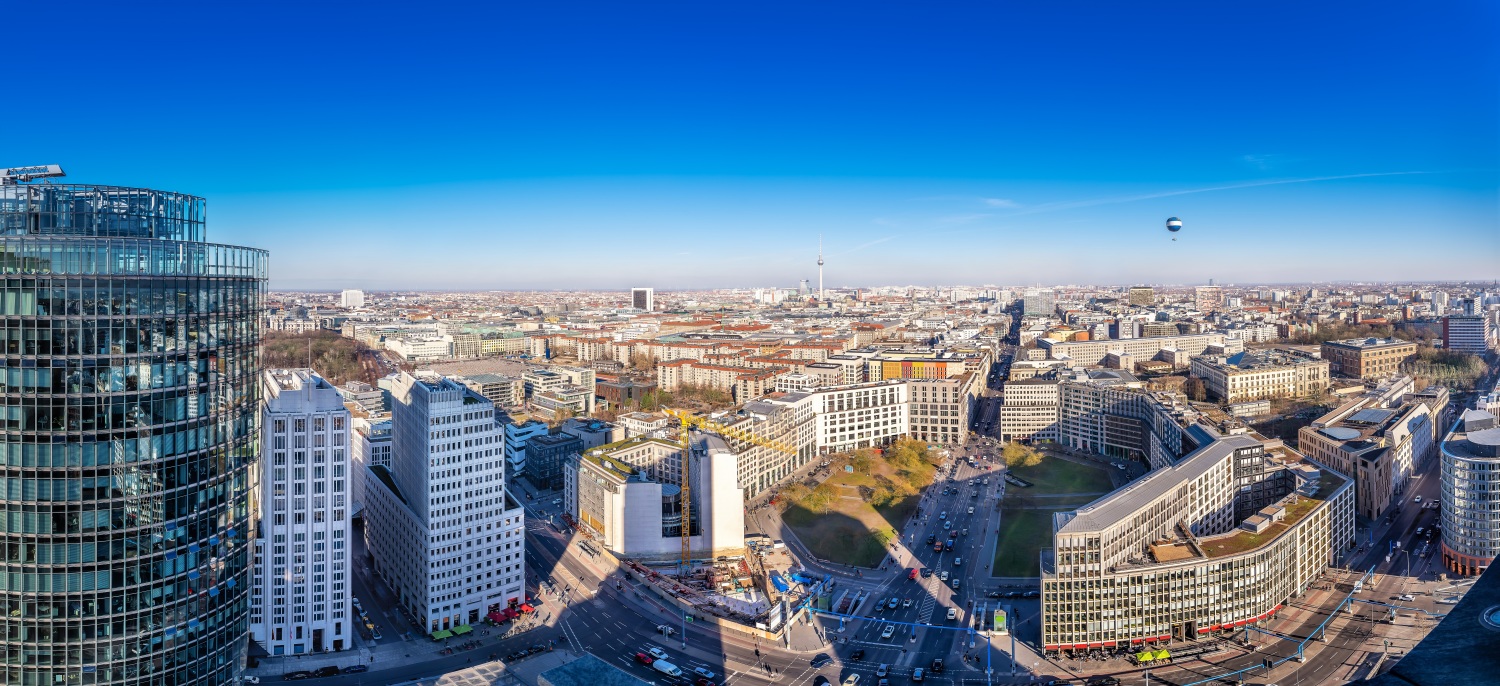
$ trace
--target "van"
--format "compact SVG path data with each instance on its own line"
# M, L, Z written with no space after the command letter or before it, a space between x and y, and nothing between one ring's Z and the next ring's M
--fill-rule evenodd
M786 546L783 540L779 539L774 539L772 546L773 549L784 549Z
M674 677L678 677L682 676L683 672L680 668L665 660L658 659L652 662L650 666L659 672Z

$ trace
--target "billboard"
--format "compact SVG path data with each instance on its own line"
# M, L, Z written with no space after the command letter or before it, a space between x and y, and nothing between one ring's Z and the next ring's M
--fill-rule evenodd
M1005 610L996 608L993 613L993 617L992 628L993 632L1003 635L1007 633L1007 625L1006 627L1007 618Z

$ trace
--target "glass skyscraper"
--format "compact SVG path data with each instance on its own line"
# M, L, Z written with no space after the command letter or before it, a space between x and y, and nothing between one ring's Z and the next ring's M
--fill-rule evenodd
M205 200L177 193L120 187L40 183L0 186L0 398L0 489L0 538L4 545L0 593L4 636L3 683L41 686L57 684L210 685L231 683L243 662L247 637L252 492L258 441L259 324L267 270L267 252L204 242Z

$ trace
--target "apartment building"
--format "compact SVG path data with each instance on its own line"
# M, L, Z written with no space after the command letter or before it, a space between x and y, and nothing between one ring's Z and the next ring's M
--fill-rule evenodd
M274 657L351 649L354 626L349 607L352 579L348 578L350 542L350 448L351 416L336 388L311 369L267 370L262 376L262 440L266 466L261 481L251 597L250 637Z
M476 374L465 377L461 377L457 380L498 406L509 407L516 407L523 403L525 398L525 383L524 379L498 374Z
M1345 377L1370 379L1383 378L1398 373L1401 364L1417 354L1417 343L1393 338L1375 338L1371 337L1324 342L1321 346L1321 357L1329 362L1331 373Z
M507 494L505 477L504 432L496 420L492 402L450 378L418 377L402 373L395 384L392 421L393 453L392 467L368 466L365 539L377 572L395 592L397 603L432 633L476 624L483 615L525 602L523 509Z
M1224 308L1224 298L1222 288L1217 286L1199 286L1194 288L1194 307L1201 312L1208 313L1222 312Z
M950 445L963 443L968 438L971 414L975 401L975 397L980 391L978 377L971 373L964 373L953 377L933 379L912 379L908 385L908 392L911 399L908 414L908 431L911 438L925 442Z
M1209 397L1223 403L1236 403L1264 399L1304 397L1321 395L1329 387L1330 381L1328 361L1297 352L1276 350L1272 351L1246 351L1227 357L1200 356L1192 358L1190 369L1192 375L1203 380Z

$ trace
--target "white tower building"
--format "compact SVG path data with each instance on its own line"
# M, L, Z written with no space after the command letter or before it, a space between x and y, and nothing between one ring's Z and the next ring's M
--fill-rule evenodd
M504 433L494 414L493 403L452 379L441 377L416 377L402 372L393 387L391 468L368 466L365 537L379 573L398 595L398 602L433 633L474 624L491 614L525 602L524 578L523 509L507 494L504 476Z
M310 369L268 370L263 374L263 471L259 496L260 521L257 530L251 604L251 637L274 656L345 650L352 647L353 620L348 612L351 580L348 575L349 533L349 458L350 414L336 388Z
M365 303L365 298L364 293L360 290L343 290L341 293L341 306L345 308L356 308L363 307Z

